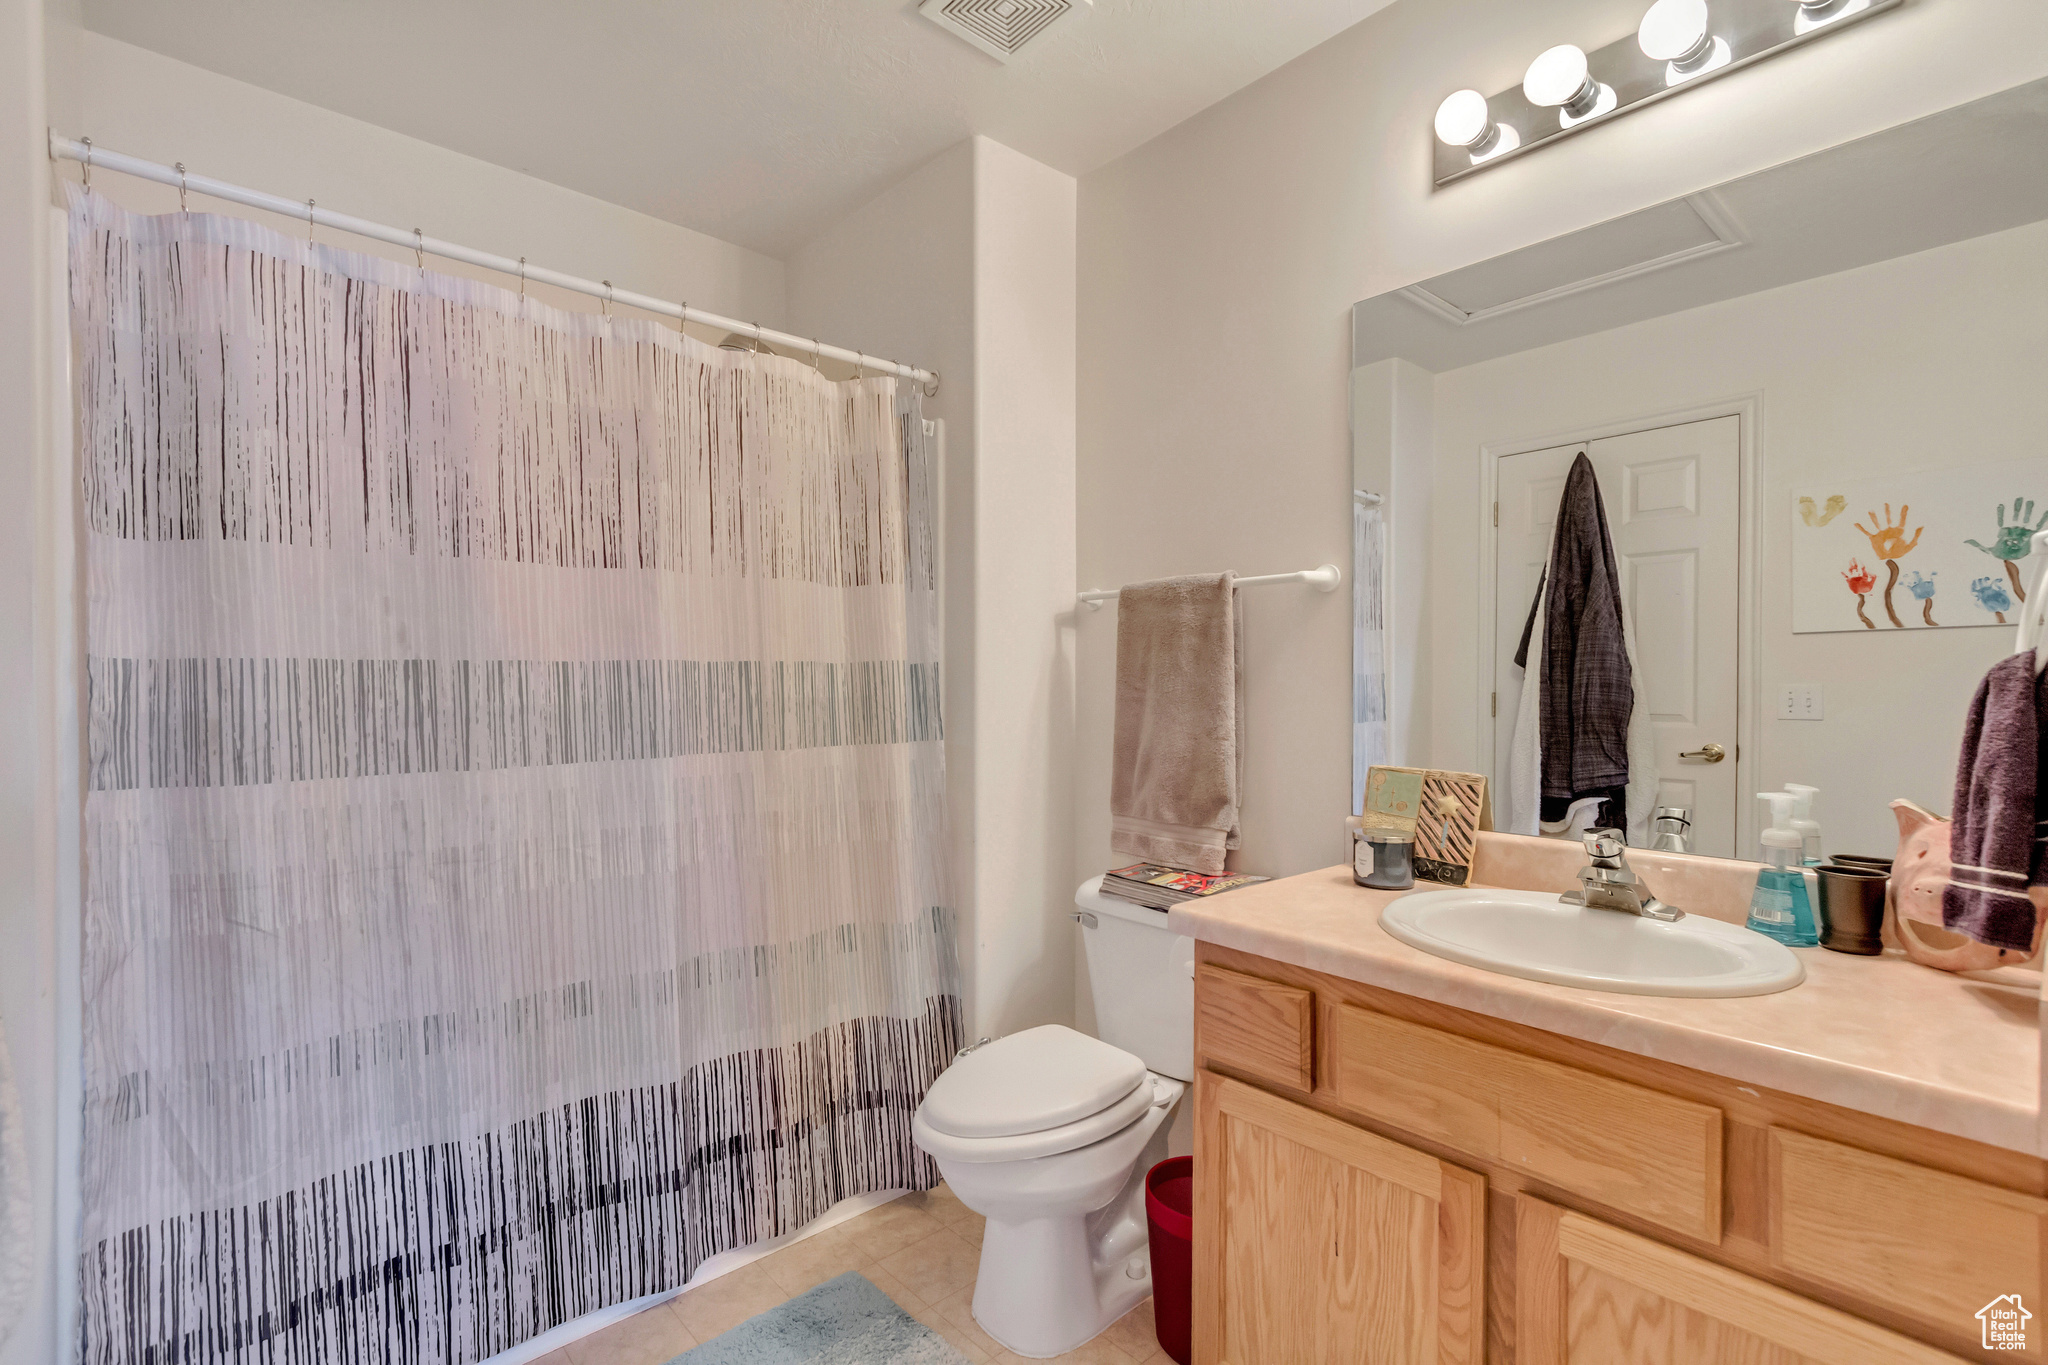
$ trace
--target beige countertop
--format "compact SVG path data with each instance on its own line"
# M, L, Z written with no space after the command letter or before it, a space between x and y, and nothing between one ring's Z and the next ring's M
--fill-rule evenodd
M1523 1025L2013 1150L2036 1152L2040 1037L2037 974L2015 969L1960 976L1925 968L1892 951L1875 958L1798 948L1808 976L1800 987L1771 995L1724 999L1665 998L1593 991L1506 976L1435 957L1399 941L1380 928L1379 910L1400 894L1357 887L1346 866L1256 885L1172 908L1169 927L1195 939Z

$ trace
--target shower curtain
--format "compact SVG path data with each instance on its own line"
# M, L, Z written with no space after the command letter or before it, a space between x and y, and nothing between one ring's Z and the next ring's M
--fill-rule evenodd
M1387 764L1389 747L1388 684L1385 627L1385 523L1380 505L1362 490L1354 490L1353 511L1353 729L1351 814L1362 814L1365 788L1371 766Z
M681 1284L708 1255L791 1230L849 1194L937 1182L909 1135L914 1107L959 1044L960 1007L945 870L931 454L916 390L887 378L831 383L803 362L706 347L662 325L551 311L494 287L294 240L230 217L131 215L93 194L75 195L70 226L88 599L83 1353L86 1362L468 1362L584 1313Z

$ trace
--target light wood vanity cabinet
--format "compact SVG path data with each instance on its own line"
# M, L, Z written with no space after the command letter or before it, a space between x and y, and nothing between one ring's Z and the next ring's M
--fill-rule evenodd
M1722 1225L1722 1116L1719 1109L1354 1006L1337 1005L1332 1008L1335 1096L1346 1107L1483 1158L1494 1160L1684 1235L1718 1241Z
M1937 1365L1957 1357L1774 1285L1524 1194L1515 1201L1517 1365L1892 1365Z
M1958 1360L2047 1361L2048 1162L1202 944L1197 945L1195 1359L1199 1365L1293 1365L1320 1360L1455 1365L1919 1365ZM2012 1293L2034 1314L2027 1352L1982 1350L1977 1310Z
M1198 1120L1211 1161L1211 1177L1197 1183L1197 1220L1210 1234L1206 1314L1216 1360L1294 1362L1355 1360L1404 1365L1481 1362L1484 1177L1237 1081L1209 1076L1198 1087Z
M2044 1230L2048 1230L2048 1202L2015 1191L1790 1130L1771 1129L1768 1166L1769 1246L1773 1264L1808 1280L1873 1297L1927 1323L1969 1321L1978 1309L2001 1294L2016 1293L2042 1313ZM2037 1343L2048 1339L2048 1320L2033 1334ZM2027 1358L2048 1356L2038 1349Z
M1234 1071L1283 1088L1305 1092L1313 1089L1313 1042L1314 996L1312 991L1204 963L1197 969L1197 1032L1207 1039L1211 1056Z

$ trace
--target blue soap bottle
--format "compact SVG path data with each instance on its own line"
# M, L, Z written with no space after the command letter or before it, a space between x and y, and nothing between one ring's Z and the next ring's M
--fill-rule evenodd
M1749 928L1790 946L1815 946L1819 940L1811 885L1814 875L1803 866L1804 836L1792 826L1793 794L1786 792L1757 794L1771 809L1771 825L1761 836L1762 860L1768 865L1758 874L1747 922Z

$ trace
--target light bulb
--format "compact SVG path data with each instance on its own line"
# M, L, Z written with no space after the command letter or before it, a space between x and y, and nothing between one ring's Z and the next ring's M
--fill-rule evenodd
M1794 19L1794 34L1802 35L1867 9L1871 0L1794 0L1798 10Z
M1521 145L1519 135L1513 127L1493 120L1486 98L1477 90L1465 89L1454 92L1439 105L1435 120L1436 135L1446 145L1467 151L1474 164L1515 149Z
M1571 107L1582 103L1589 108L1597 97L1597 87L1590 77L1587 55L1575 45L1566 44L1553 47L1540 54L1527 69L1523 88L1526 98L1537 107Z
M1494 134L1494 126L1486 99L1478 90L1464 89L1455 92L1444 99L1437 110L1434 124L1437 137L1447 145L1455 147L1471 147Z
M1708 30L1708 0L1657 0L1644 15L1639 26L1638 41L1642 52L1653 60L1683 65L1711 50L1711 41Z

